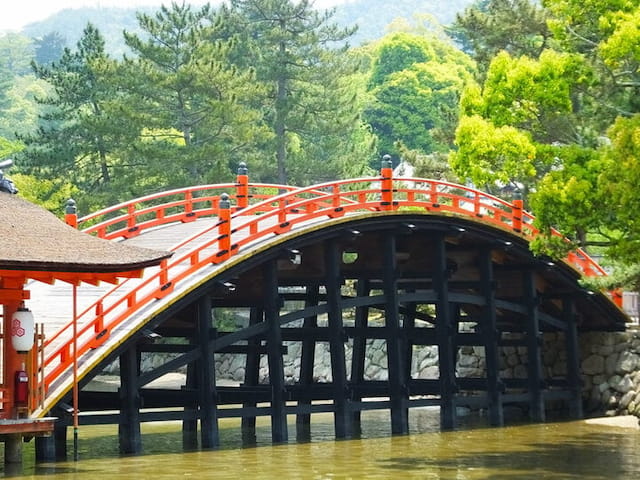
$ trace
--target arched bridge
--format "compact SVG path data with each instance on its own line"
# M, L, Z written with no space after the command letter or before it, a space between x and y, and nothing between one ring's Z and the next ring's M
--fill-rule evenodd
M509 202L462 185L418 178L395 178L387 165L379 177L351 179L304 187L251 183L242 167L235 183L199 186L163 192L126 202L77 220L71 213L66 221L102 238L176 252L172 257L142 275L111 287L32 284L32 310L45 325L46 339L36 361L40 396L34 400L35 415L57 415L72 402L73 370L81 385L79 411L98 413L82 416L82 423L119 423L123 453L141 450L140 421L179 419L194 439L199 425L202 447L217 445L217 418L241 416L244 430L251 431L258 415L271 416L273 441L288 440L287 414L296 414L299 435L308 426L310 413L333 412L337 438L351 437L357 430L361 411L372 409L390 409L392 432L407 433L410 407L438 404L443 428L454 428L459 404L486 407L491 424L502 425L504 404L521 403L533 420L544 420L548 401L562 401L573 417L582 415L578 347L579 330L624 330L625 317L610 294L586 291L577 281L583 276L605 275L602 269L581 250L573 250L564 260L555 262L531 255L528 242L537 235L532 216L523 210L521 201ZM546 332L561 332L566 352L566 367L560 375L544 370L542 339ZM237 385L223 385L216 380L215 357L224 353L242 356L244 379ZM514 345L527 350L526 374L520 378L501 378L500 350ZM387 379L374 381L366 376L366 351L372 340L383 340L387 354ZM458 375L458 353L466 345L484 353L484 375L472 378ZM423 344L435 347L438 358L438 376L423 379L412 361L412 351ZM90 380L115 360L119 360L120 384L118 392L91 392ZM319 383L314 374L314 352L320 343L330 346L331 381ZM177 369L186 369L186 383L175 388L155 388L153 381ZM164 352L165 363L146 372L139 369L142 356ZM300 358L287 359L288 348L296 343ZM285 375L285 362L295 366L295 375Z

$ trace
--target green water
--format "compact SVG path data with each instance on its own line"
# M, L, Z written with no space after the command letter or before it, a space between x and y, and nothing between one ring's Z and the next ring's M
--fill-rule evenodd
M439 432L437 411L424 410L411 413L411 436L389 437L388 413L368 412L363 420L363 439L334 442L331 416L321 416L314 419L311 428L311 442L295 444L295 425L290 426L291 444L270 445L268 422L259 422L256 445L243 447L236 420L221 421L221 448L214 451L183 452L180 424L143 424L144 455L123 457L117 454L117 430L115 426L81 427L79 434L79 460L33 466L32 444L25 445L25 461L22 467L3 470L6 478L90 479L250 479L441 479L464 480L487 479L495 480L518 479L640 479L640 430L573 422L512 426L501 428L468 427L452 432Z

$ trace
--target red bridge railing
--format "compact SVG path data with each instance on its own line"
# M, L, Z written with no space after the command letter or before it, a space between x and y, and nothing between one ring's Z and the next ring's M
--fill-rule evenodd
M523 210L521 201L509 202L472 188L448 182L416 178L393 178L390 166L384 166L380 176L337 181L300 188L281 185L249 183L245 172L239 175L236 183L199 186L173 190L140 198L114 206L77 220L83 231L108 239L132 237L147 229L174 222L188 222L205 216L214 217L217 221L176 245L173 251L181 251L157 267L150 268L144 278L132 288L125 287L130 279L113 288L99 300L78 315L77 353L79 358L108 339L110 335L137 311L172 292L176 286L200 269L223 262L259 241L274 235L286 233L297 226L358 213L416 212L469 217L531 240L539 233L533 225L533 216ZM56 379L72 368L72 340L70 333L74 322L70 322L45 343L45 385L48 390ZM580 249L571 252L565 260L586 276L606 275L603 269Z

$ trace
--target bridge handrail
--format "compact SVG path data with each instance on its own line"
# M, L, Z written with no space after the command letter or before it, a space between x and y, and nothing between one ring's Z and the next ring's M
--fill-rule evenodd
M88 317L86 323L78 332L78 357L103 343L114 329L120 326L133 313L149 303L170 293L179 282L206 265L221 263L258 239L288 232L294 224L310 222L321 217L343 217L347 212L408 211L415 209L436 213L460 215L476 218L530 239L539 233L533 226L533 216L522 210L521 203L510 203L496 197L462 185L446 182L416 178L395 178L390 182L383 176L334 181L302 188L289 188L284 192L239 210L219 208L219 221L182 242L180 246L186 246L195 238L214 232L211 239L174 258L165 261L133 289L112 300L107 294L82 312L77 319ZM47 371L45 382L47 388L72 365L71 350L73 338L46 355L45 364ZM576 250L565 259L588 275L601 275L605 272L581 250ZM60 331L72 326L72 321ZM120 288L115 286L110 293Z
M148 195L119 203L82 217L78 219L78 225L84 233L95 234L101 238L112 239L121 237L128 238L137 235L145 229L168 223L193 221L202 216L217 216L217 204L219 195L202 195L202 193L215 191L228 193L233 200L239 200L238 183L224 183L222 184L209 184L180 188ZM292 191L298 188L286 185L263 183L247 183L246 187L252 190L248 195L248 199L261 201L272 196L259 190ZM183 198L154 204L153 201L178 196L183 196ZM206 204L208 201L212 205L198 208L198 204ZM141 222L140 219L146 216L152 217ZM175 213L166 213L172 209L178 209Z

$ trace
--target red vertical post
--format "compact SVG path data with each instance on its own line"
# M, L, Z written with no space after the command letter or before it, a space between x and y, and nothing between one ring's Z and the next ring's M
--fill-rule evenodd
M518 232L522 232L522 220L523 202L522 198L513 200L512 216L513 218L512 223L512 227L514 231Z
M236 181L236 189L237 209L239 210L247 207L249 198L248 183L248 170L245 162L241 162L238 167Z
M24 285L24 279L6 279L2 279L0 288L1 298L3 305L3 311L2 362L3 366L2 371L3 376L2 381L6 389L3 405L2 417L6 419L9 418L15 418L18 413L16 408L15 385L14 381L16 373L22 369L22 363L27 361L25 356L17 352L12 344L12 317L21 305L23 301L29 298L28 292L23 289Z
M381 178L381 210L387 211L393 209L393 172L391 158L388 154L383 157L382 165L380 170Z
M219 251L217 255L219 260L225 260L230 257L231 241L231 216L229 195L225 193L220 195L219 206Z
M77 211L76 202L72 199L68 199L65 206L65 223L70 226L77 229L78 225Z

